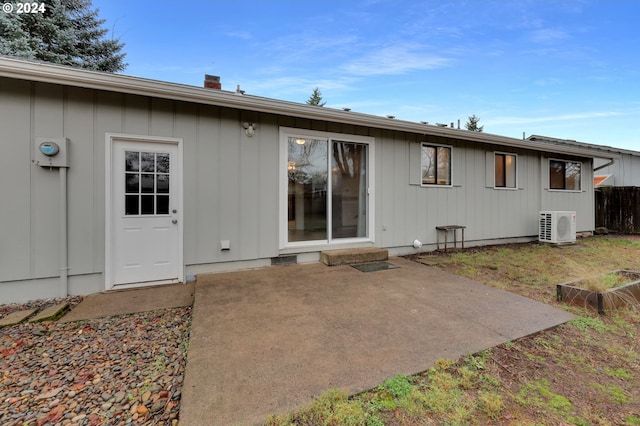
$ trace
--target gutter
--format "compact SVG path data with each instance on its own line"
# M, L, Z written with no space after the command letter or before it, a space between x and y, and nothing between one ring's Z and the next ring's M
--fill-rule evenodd
M615 164L616 159L615 158L611 158L610 161L595 168L592 170L595 172L612 165Z

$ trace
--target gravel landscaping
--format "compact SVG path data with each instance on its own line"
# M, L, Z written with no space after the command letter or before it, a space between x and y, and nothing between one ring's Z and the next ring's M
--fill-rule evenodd
M25 323L0 329L0 424L7 426L32 425L177 425L191 321L191 307L186 307L67 323ZM22 305L0 305L0 317L17 310L67 301L74 307L82 298L72 297L65 299L38 301Z

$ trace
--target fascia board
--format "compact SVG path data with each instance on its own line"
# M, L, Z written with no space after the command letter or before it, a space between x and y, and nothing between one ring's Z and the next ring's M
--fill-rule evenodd
M0 57L0 76L18 79L145 96L232 108L256 112L290 116L314 120L335 122L352 125L419 134L426 136L439 136L486 144L492 144L538 151L573 155L591 158L619 158L606 150L583 148L578 146L568 146L545 142L518 139L481 132L474 132L400 120L360 113L241 94L228 91L204 88L122 75L86 70L51 64Z

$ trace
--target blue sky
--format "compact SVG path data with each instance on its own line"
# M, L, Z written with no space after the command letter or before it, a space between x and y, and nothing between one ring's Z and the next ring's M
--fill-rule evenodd
M234 90L238 84L248 94L305 103L315 87L320 87L326 106L414 121L437 123L465 122L474 113L486 132L518 138L536 134L624 148L640 151L640 0L469 0L465 1L409 0L255 0L197 1L93 0L108 29L125 44L128 65L125 74L201 87L205 73L221 76L223 89Z

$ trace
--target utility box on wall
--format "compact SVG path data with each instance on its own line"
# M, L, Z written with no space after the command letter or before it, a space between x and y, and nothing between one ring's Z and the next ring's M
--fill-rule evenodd
M58 168L63 167L69 167L69 140L66 138L51 138L37 137L34 141L33 163L39 166L44 167Z

